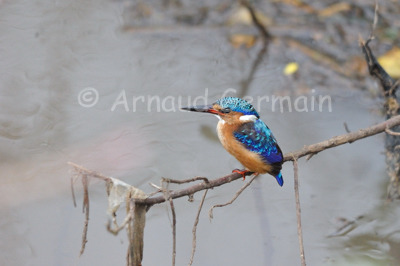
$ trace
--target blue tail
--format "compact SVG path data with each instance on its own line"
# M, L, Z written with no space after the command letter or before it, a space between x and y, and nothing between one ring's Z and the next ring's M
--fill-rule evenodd
M280 186L283 186L284 182L281 172L278 172L280 173L275 176L275 177L277 181Z

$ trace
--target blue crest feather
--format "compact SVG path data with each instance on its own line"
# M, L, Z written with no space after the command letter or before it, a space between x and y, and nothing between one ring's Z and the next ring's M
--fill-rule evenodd
M220 99L215 103L219 105L223 108L230 108L232 111L244 113L242 114L246 115L255 115L259 119L259 115L255 109L251 104L244 100L239 98L233 97L226 97Z

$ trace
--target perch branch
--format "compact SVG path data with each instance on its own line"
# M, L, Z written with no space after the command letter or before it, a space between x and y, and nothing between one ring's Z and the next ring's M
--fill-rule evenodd
M292 160L311 154L316 154L324 150L362 139L371 136L384 132L387 128L391 128L394 126L400 125L400 116L394 116L392 118L373 126L353 132L333 137L330 139L311 145L305 146L300 150L294 152L288 153L284 155L284 161L294 161Z
M193 195L195 193L199 191L220 186L233 181L242 177L242 175L237 173L233 173L216 179L210 180L203 178L195 178L191 180L193 181L199 180L202 181L189 187L177 190L173 190L163 189L163 195L152 197L135 197L135 211L144 208L144 211L153 205L168 201L171 205L173 220L174 245L173 249L173 263L175 263L176 220L172 200L180 197ZM338 136L332 138L312 145L305 146L300 150L288 153L284 155L284 161L294 161L302 157L314 155L324 150L348 143L350 143L379 133L386 132L392 127L400 125L400 115L396 115L389 119L376 125L363 129ZM94 171L89 170L73 163L68 163L74 167L76 172L81 175L84 189L84 202L83 207L85 214L85 222L82 237L82 244L81 253L83 252L87 241L87 228L89 217L88 177L94 177L102 179L106 182L110 182L110 178ZM138 252L138 256L134 256L138 259L142 257L142 254ZM253 177L246 186L254 180ZM235 195L232 201L233 202L238 195ZM139 225L141 223L134 223Z
M299 150L298 151L290 152L284 155L284 161L292 161L308 155L314 155L322 151L338 146L356 141L380 133L385 132L386 128L391 128L400 124L400 114L376 125L353 132L333 137L333 138L314 144L306 146ZM174 199L190 195L202 190L216 187L233 181L242 177L243 176L237 173L233 173L216 179L211 180L207 183L203 181L189 187L177 190L171 191L169 196ZM150 197L145 199L136 199L136 203L150 206L152 205L161 203L166 201L164 195L154 197Z

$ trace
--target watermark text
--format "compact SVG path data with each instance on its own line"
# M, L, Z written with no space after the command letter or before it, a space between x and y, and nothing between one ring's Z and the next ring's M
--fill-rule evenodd
M180 111L180 108L186 106L194 106L211 104L216 101L210 101L208 88L206 88L203 95L196 96L196 97L176 95L163 96L155 95L133 95L132 92L122 89L116 96L114 101L110 105L110 111L140 112L175 112ZM294 96L265 95L259 96L246 96L242 98L254 106L256 110L261 110L265 105L273 112L332 112L332 100L330 95L315 95L314 90L310 94L306 95ZM79 105L86 108L90 108L96 105L99 100L99 92L93 88L89 87L80 91L78 98ZM235 95L237 91L232 88L225 90L221 97L226 97Z

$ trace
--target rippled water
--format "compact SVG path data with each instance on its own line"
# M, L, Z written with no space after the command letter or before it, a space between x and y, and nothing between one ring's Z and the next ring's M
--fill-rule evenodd
M1 2L1 31L0 126L1 185L0 262L5 265L124 265L127 240L123 233L116 237L106 232L106 202L104 185L96 180L91 183L91 213L87 247L84 255L78 258L83 222L82 209L73 207L70 192L70 161L123 180L148 192L152 191L149 182L158 184L161 177L181 179L198 175L213 178L221 176L240 166L237 161L224 151L216 137L215 128L217 121L213 116L178 111L179 105L210 103L223 95L240 95L243 82L247 77L260 44L249 50L235 49L227 42L228 31L221 28L137 32L124 30L123 12L124 4L118 1L93 1L75 2L51 1L47 2ZM382 134L318 154L309 161L300 160L300 187L306 260L311 265L399 265L399 211L396 204L385 204L386 183ZM214 218L210 224L207 214L209 206L229 200L242 185L240 181L209 191L198 227L198 242L194 265L299 265L299 259L291 163L285 163L283 169L285 184L281 189L270 176L261 176L229 207L214 210ZM354 130L374 124L384 119L373 111L379 109L379 104L365 96L364 92L346 89L340 84L333 88L315 85L312 91L304 94L306 103L311 105L312 97L329 96L331 100L331 113L326 105L319 111L295 112L296 94L287 94L294 89L290 80L281 74L284 63L294 59L292 53L278 44L271 44L266 58L256 71L246 95L260 100L260 114L273 131L284 151L288 152L345 132L344 121ZM172 234L166 207L162 205L151 208L148 214L145 236L144 265L169 265L171 260ZM185 265L189 260L191 245L191 230L201 196L196 194L194 204L182 199L176 200L177 216L177 265ZM273 109L272 96L290 95L293 111ZM356 220L351 230L334 235L344 220ZM78 189L78 200L82 199L82 191Z

